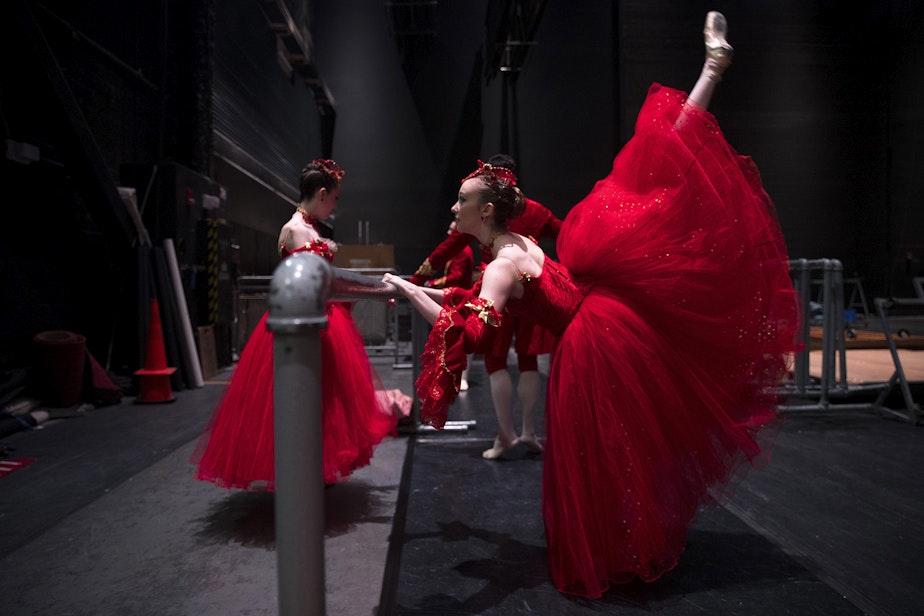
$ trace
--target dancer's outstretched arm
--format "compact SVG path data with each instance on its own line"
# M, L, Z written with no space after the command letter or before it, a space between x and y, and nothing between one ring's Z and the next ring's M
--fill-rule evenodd
M408 298L412 305L431 325L435 324L441 309L442 289L430 289L416 285L394 274L386 273L383 277L383 281L394 285L401 294Z

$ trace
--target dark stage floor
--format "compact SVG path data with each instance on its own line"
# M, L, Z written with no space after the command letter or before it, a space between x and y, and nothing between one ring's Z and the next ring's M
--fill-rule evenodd
M863 411L789 412L768 469L750 474L727 507L706 509L695 521L681 565L655 583L614 588L600 600L577 600L557 593L548 581L540 503L541 456L506 462L484 461L480 454L494 439L495 421L482 362L474 362L470 389L454 406L451 417L469 428L442 432L422 430L389 438L378 449L371 466L325 491L327 614L344 616L573 614L860 615L902 616L921 613L924 602L924 513L924 432L918 427ZM131 400L0 439L6 458L35 459L31 464L0 478L0 610L4 616L278 614L272 495L225 490L193 480L189 456L228 375L228 370L202 388L177 392L175 403L136 406ZM386 387L411 392L412 371L376 361Z

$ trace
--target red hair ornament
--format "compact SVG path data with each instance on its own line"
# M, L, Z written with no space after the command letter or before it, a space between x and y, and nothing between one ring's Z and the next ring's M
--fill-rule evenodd
M467 176L461 182L463 183L469 179L480 176L485 178L488 184L499 184L502 186L516 186L517 182L517 177L510 169L503 167L493 165L489 163L485 163L479 159L478 162L478 168Z

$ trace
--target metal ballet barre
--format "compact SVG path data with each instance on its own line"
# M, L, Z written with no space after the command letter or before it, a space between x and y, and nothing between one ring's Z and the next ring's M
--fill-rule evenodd
M329 301L379 297L386 299L398 296L393 286L380 280L333 267L320 256L303 252L290 255L277 266L270 283L268 327L274 334L274 425L276 477L275 516L279 615L284 616L300 616L307 614L322 616L326 613L324 563L324 487L322 467L321 370L320 332L327 322L326 306Z
M324 537L324 487L322 465L321 345L320 330L327 325L326 305L333 301L404 298L394 286L380 279L330 265L326 260L315 254L300 252L289 256L278 265L270 280L267 326L273 333L275 476L275 516L279 615L284 616L325 615ZM429 331L423 318L412 310L412 334L415 360L414 381L420 370L420 354ZM447 430L465 430L473 426L472 422L447 422ZM414 401L414 424L418 423L419 405Z

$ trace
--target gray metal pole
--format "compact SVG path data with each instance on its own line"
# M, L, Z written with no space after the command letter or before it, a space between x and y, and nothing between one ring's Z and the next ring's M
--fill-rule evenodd
M804 347L803 351L796 355L795 366L796 393L804 394L808 386L810 370L809 359L809 353L811 341L810 330L811 320L810 316L811 276L807 259L800 259L790 263L797 265L799 273L798 280L798 292L800 293L801 307L803 318L801 337Z
M324 259L314 254L296 253L278 265L271 280L267 325L274 335L274 423L275 445L275 518L279 615L284 616L324 615L326 611L324 564L324 503L321 440L321 371L320 330L326 323L326 302L332 288L332 270Z
M847 374L846 347L846 333L843 266L841 260L833 259L832 263L834 270L834 281L835 285L834 298L836 303L834 331L836 335L835 361L838 365L838 376L834 381L835 389L839 393L847 393L849 389Z
M278 265L270 282L268 327L274 334L274 356L275 520L277 557L278 603L280 616L325 616L324 523L324 486L323 482L321 382L322 378L320 331L327 323L326 308L328 301L394 297L398 295L393 286L378 279L333 267L318 255L302 252L289 256Z

